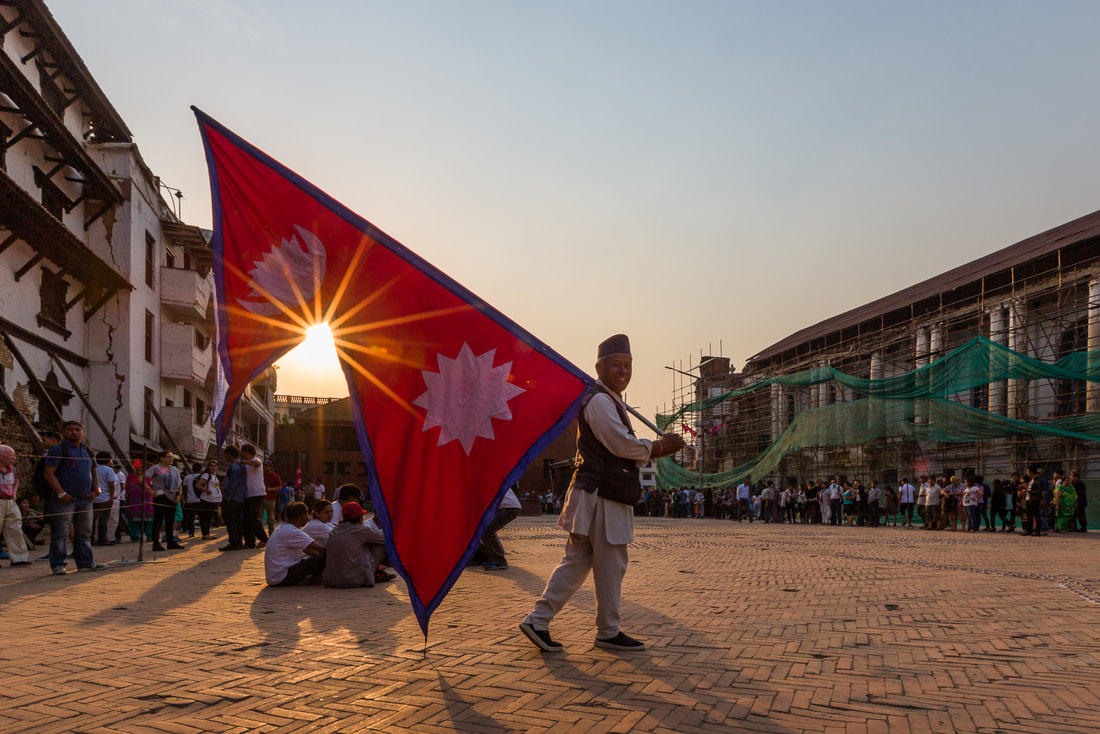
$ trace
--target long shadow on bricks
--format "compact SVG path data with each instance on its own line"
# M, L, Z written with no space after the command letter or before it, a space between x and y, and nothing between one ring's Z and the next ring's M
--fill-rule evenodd
M140 625L160 617L167 611L176 611L199 602L227 578L237 572L245 559L240 553L212 557L168 575L152 586L132 603L131 613L123 617L106 617L98 612L85 618L84 623L94 625L113 623ZM126 568L104 572L106 573L126 572Z
M373 588L337 589L320 586L262 587L251 603L249 611L252 622L263 638L255 647L261 656L279 656L308 645L319 639L324 640L339 630L348 630L364 653L375 655L389 653L396 649L398 636L392 630L412 615L404 587L378 584Z

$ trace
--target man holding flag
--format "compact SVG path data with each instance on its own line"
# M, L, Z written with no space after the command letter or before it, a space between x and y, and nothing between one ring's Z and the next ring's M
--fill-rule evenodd
M619 333L599 344L596 370L599 380L581 403L578 421L576 466L558 524L569 533L564 555L531 613L520 624L521 631L541 650L554 653L564 648L549 635L549 623L592 571L597 602L595 646L610 650L643 650L645 645L621 632L619 610L622 582L628 563L627 545L633 541L633 509L641 494L639 468L653 459L677 453L685 444L678 434L666 434L654 442L636 438L621 396L632 376L632 359L628 337Z

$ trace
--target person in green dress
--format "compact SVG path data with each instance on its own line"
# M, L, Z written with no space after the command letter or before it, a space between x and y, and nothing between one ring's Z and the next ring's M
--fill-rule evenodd
M1055 531L1059 533L1066 532L1074 529L1077 497L1076 490L1072 482L1060 477L1056 477L1056 482L1053 494L1052 506L1055 522Z

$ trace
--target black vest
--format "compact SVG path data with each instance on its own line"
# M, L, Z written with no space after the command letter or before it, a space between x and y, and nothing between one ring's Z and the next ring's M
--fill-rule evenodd
M595 395L606 390L596 384L581 402L578 417L577 453L571 486L589 492L596 491L599 497L632 506L636 505L641 496L640 472L634 460L620 457L612 453L597 439L584 415L588 404ZM613 402L620 419L630 434L635 435L624 408L612 397Z

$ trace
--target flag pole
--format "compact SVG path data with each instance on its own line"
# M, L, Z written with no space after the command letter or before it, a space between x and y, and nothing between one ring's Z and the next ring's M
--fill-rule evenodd
M624 402L623 405L627 410L647 427L657 434L659 436L663 436L665 433L646 417L637 410Z

